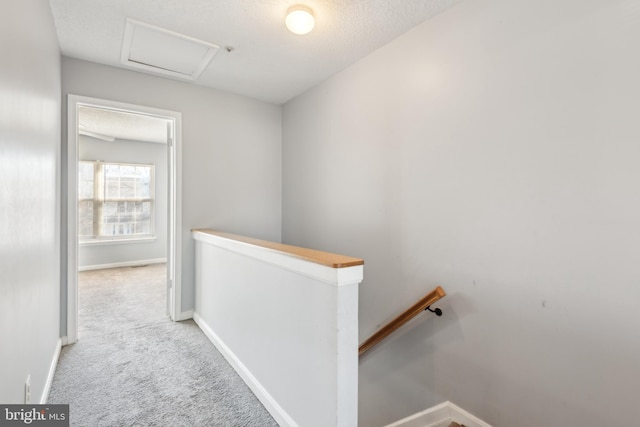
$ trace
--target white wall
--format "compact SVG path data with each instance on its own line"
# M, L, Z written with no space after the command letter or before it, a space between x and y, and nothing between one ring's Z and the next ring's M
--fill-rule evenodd
M0 55L2 59L0 70L0 403L24 403L25 379L31 374L31 403L39 403L44 390L48 372L58 343L60 287L59 279L60 205L59 199L60 167L60 55L49 3L45 0L6 3L0 15Z
M80 160L97 160L112 162L150 164L154 165L154 180L155 188L154 211L155 241L126 243L119 242L94 244L80 244L78 254L78 267L95 266L166 258L167 254L168 175L167 154L167 148L166 144L117 139L113 143L82 135L79 139L78 155Z
M550 2L523 0L466 1L421 25L283 107L283 241L365 258L368 270L360 292L360 340L365 339L381 325L440 283L448 293L442 318L425 315L368 353L360 363L360 426L379 426L449 399L495 426L622 426L635 421L640 377L639 362L640 238L640 128L637 115L640 110L639 2L620 0L561 0Z
M182 198L183 230L182 311L193 309L193 276L194 244L190 232L192 228L215 228L279 242L281 235L281 107L274 105L186 83L63 57L62 64L62 87L64 111L66 111L66 94L72 94L99 98L181 112L182 116ZM66 330L66 319L63 319L63 330Z

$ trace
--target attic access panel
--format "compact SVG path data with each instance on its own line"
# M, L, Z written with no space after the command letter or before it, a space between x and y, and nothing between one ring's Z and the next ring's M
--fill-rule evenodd
M204 70L219 50L219 46L178 33L128 18L126 22L121 57L122 64L150 72L190 80L196 80Z

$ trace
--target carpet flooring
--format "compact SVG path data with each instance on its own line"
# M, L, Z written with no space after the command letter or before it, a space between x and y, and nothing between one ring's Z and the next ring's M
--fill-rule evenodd
M80 272L78 278L78 335L79 339L132 329L154 322L166 321L166 264L152 264L147 266L118 268Z
M166 267L162 264L136 268L122 268L81 273L79 284L79 339L77 343L63 348L50 393L48 403L69 403L71 426L151 426L274 427L278 425L242 380L193 321L173 322L165 317L164 271Z

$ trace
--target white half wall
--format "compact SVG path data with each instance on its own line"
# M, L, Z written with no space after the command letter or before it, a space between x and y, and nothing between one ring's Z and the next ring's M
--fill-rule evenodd
M443 317L422 316L366 354L360 362L360 426L381 426L449 399L494 426L623 426L637 419L637 398L640 385L638 326L640 322L640 219L640 125L639 2L625 0L483 0L461 2L283 106L283 240L287 243L343 253L353 253L367 260L367 275L360 288L360 337L362 341L438 283L449 294L436 305L444 310Z
M0 55L2 59L0 70L0 402L7 404L25 404L25 381L30 375L31 387L31 403L37 404L46 393L52 358L58 348L60 327L60 155L61 119L60 54L49 2L45 0L5 3L0 14Z
M358 351L358 287L363 275L362 264L338 269L318 264L271 249L196 231L196 300L194 318L203 330L234 367L282 427L352 427L357 425Z
M155 185L154 208L154 240L125 243L121 241L92 243L80 243L78 253L78 266L81 271L88 267L113 264L124 264L131 265L137 261L167 258L168 204L168 183L167 146L163 144L139 141L117 139L113 142L101 140L80 134L78 153L79 159L83 160L127 163L154 164Z
M194 244L189 230L196 227L212 227L276 241L281 239L281 110L279 106L187 83L64 57L62 58L62 72L63 114L66 115L66 94L72 94L105 99L180 112L182 116L182 260L182 311L187 312L194 307ZM66 331L66 318L63 318L63 330ZM66 312L66 300L62 309Z

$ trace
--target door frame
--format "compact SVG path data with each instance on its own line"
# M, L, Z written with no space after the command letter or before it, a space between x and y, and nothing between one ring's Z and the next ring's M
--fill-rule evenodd
M78 209L78 195L77 191L79 134L78 129L78 107L85 106L146 115L166 119L173 123L173 140L168 142L167 159L169 172L168 177L168 241L167 264L167 304L170 318L174 321L184 320L181 309L182 231L182 215L181 186L182 182L181 131L181 113L172 111L102 99L68 94L67 99L67 251L67 266L66 318L67 323L65 344L72 344L78 340L78 233L77 227Z

